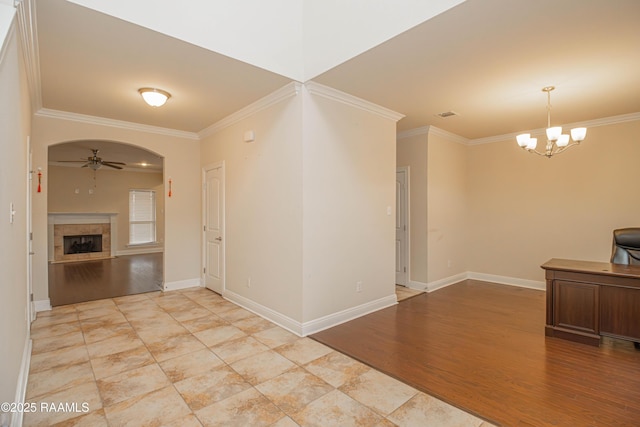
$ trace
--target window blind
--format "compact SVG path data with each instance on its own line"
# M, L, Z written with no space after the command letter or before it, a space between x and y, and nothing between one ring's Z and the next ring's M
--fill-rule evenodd
M140 244L154 243L156 240L156 214L155 191L151 190L132 190L129 191L129 244L133 245Z

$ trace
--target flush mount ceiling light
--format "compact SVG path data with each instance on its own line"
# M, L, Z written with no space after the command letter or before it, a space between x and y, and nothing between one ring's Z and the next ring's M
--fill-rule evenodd
M141 95L146 103L153 107L159 107L165 104L166 101L171 97L170 93L160 89L154 88L142 88L138 90Z
M587 129L583 127L571 129L571 138L573 142L569 143L569 134L562 134L562 126L551 127L550 114L551 110L550 97L550 92L554 90L555 86L548 86L541 89L547 93L547 127L546 132L547 138L547 142L544 153L536 150L537 138L531 138L530 133L522 134L517 136L517 142L519 146L528 152L548 157L549 158L564 151L570 147L578 144L585 139Z

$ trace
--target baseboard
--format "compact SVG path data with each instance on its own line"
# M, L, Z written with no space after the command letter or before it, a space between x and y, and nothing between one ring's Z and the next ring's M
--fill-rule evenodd
M302 336L306 336L338 325L365 315L397 304L397 298L395 292L393 294L361 305L337 312L302 324Z
M25 402L27 387L31 353L32 347L32 341L27 333L24 347L16 391L14 402L19 405ZM11 427L20 427L23 423L23 411L18 411L13 413L11 420Z
M441 279L431 282L429 282L425 288L427 292L431 292L451 285L467 279L469 279L468 272L464 272L459 274Z
M133 249L126 249L118 250L115 255L118 256L135 255L151 253L158 253L164 251L164 247L141 247Z
M408 285L406 286L412 289L423 291L426 291L428 287L427 283L416 281L409 281Z
M223 297L236 304L262 317L287 330L299 336L303 336L302 333L303 329L302 324L284 315L245 297L226 289L223 293Z
M496 275L481 273L471 272L467 273L469 279L479 280L501 284L533 289L540 290L546 290L546 283L543 281L537 281Z
M165 282L164 287L164 291L172 291L189 288L196 287L203 287L202 281L199 277L194 279L190 279L179 281L169 282Z
M282 314L231 291L226 290L223 295L228 300L250 311L299 336L303 337L354 319L378 310L397 304L397 299L395 293L389 296L335 313L307 322L301 323Z
M37 312L48 311L52 310L52 305L51 307L50 299L45 299L47 300L38 300L33 302L35 311Z

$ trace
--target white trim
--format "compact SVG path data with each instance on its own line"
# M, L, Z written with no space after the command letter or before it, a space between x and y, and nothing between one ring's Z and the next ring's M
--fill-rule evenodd
M143 132L195 140L199 140L198 134L195 133L148 125L125 121L105 118L81 114L43 108L40 108L35 114L35 116L65 120L78 122L96 125Z
M302 336L306 336L338 325L362 316L397 304L397 297L394 291L393 294L358 306L349 308L302 324Z
M463 137L458 135L430 125L429 130L429 135L433 135L438 136L444 138L449 141L457 143L464 145L469 145L469 139Z
M396 134L396 140L403 139L415 136L423 135L427 136L429 131L430 126L424 126L422 127L416 128L400 132Z
M226 287L226 276L227 272L226 265L226 171L225 160L210 163L202 167L201 174L201 185L202 189L201 196L201 216L202 220L201 225L202 234L201 241L201 281L204 287L207 287L206 282L206 275L205 270L207 263L206 257L207 257L206 227L207 209L208 211L206 188L206 178L207 172L217 169L221 169L220 173L222 180L222 192L221 197L223 209L221 211L222 218L221 223L220 236L222 239L220 246L222 251L222 280L221 282L222 294L224 294Z
M222 119L208 127L198 133L199 140L205 138L222 130L242 120L284 100L297 95L301 89L301 84L297 82L292 82L277 90L253 103Z
M164 291L173 291L178 290L195 287L203 287L202 282L198 277L193 279L188 279L179 281L169 282L164 282Z
M562 127L571 129L577 127L596 127L616 124L640 120L640 112L632 113L580 122L565 124L562 125ZM482 138L468 140L468 145L478 145L497 142L502 142L506 140L512 139L515 141L516 136L524 132L523 131L513 133ZM546 131L545 127L528 131L533 135L544 135Z
M153 253L160 253L164 251L164 249L162 246L150 245L136 245L135 248L119 250L114 254L117 256L122 256L133 255Z
M437 280L432 282L428 282L425 290L428 292L432 292L451 285L467 279L469 278L469 272L465 272L456 275Z
M405 115L386 108L354 96L315 82L311 81L304 84L310 94L321 96L362 110L376 114L384 118L392 120L396 122L405 117Z
M301 323L245 297L228 290L223 293L224 298L254 313L299 336L306 336L338 325L381 309L397 304L397 298L395 292L392 295L335 313L307 322Z
M52 305L51 307L50 299L45 299L47 300L37 300L33 302L34 308L36 312L48 311L52 310Z
M28 82L32 111L37 111L42 108L42 100L41 79L39 57L39 50L36 20L36 9L35 0L22 0L18 5L17 9L18 29L20 30L25 70Z
M237 305L250 311L295 334L302 337L302 324L278 312L234 292L229 290L224 290L223 297Z
M424 291L426 291L428 287L427 283L416 281L410 280L407 286L408 287L412 289Z
M25 402L27 387L29 372L30 362L32 347L32 341L30 338L29 334L27 334L23 351L20 370L18 378L14 403L21 404ZM10 426L14 427L20 427L23 423L23 411L17 411L13 413Z
M546 283L543 281L537 281L526 279L516 278L482 273L472 272L467 273L469 279L484 281L501 284L515 286L525 288L540 290L546 290Z

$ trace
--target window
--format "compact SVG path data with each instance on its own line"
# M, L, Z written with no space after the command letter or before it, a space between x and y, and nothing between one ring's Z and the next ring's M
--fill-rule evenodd
M129 190L129 245L135 245L152 243L156 243L156 214L155 191L151 190Z

